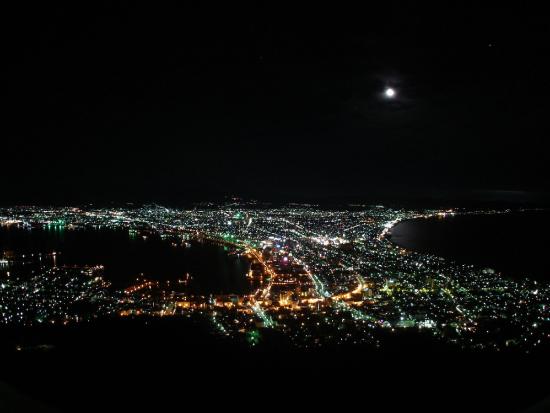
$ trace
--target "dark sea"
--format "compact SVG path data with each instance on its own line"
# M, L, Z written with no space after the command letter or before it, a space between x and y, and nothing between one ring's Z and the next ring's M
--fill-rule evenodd
M102 229L80 229L72 230L56 228L48 229L28 229L11 227L0 229L0 257L3 251L8 251L20 258L23 253L27 257L21 261L32 262L25 265L10 265L11 268L1 267L0 271L23 272L29 268L35 268L38 253L49 254L56 252L55 258L51 256L43 256L40 262L44 264L52 264L55 259L55 265L104 265L104 277L116 287L124 287L132 283L139 275L156 280L175 280L189 274L191 278L189 290L198 294L221 293L241 293L250 291L250 285L246 277L250 265L246 259L230 254L227 248L213 243L192 241L188 247L181 246L173 247L170 241L150 235L144 239L141 235L133 236L124 230Z
M415 219L401 222L392 229L391 240L398 245L411 250L433 254L454 260L459 263L472 264L486 268L491 268L502 273L506 277L517 278L527 277L538 280L550 280L549 258L550 250L550 211L528 211L494 215L458 215L441 218Z

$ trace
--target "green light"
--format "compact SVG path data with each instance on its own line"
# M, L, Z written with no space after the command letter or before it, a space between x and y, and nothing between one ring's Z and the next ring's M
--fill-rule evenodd
M259 344L261 337L260 332L257 330L253 330L247 333L247 342L253 346Z

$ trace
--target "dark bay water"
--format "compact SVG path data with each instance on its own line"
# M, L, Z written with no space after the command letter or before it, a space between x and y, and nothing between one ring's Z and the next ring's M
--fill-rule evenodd
M550 242L550 212L539 211L494 215L459 215L442 218L434 218L405 221L396 225L392 230L391 240L398 245L416 251L430 253L452 259L458 262L492 268L501 272L506 276L517 278L526 277L542 280L550 280L550 272L548 261Z
M12 227L0 229L0 258L3 251L12 251L15 255L57 252L55 259L57 265L105 265L105 278L111 281L115 287L124 287L134 280L139 274L143 274L146 278L162 280L172 280L184 277L187 272L192 278L189 288L192 292L201 294L216 293L242 293L250 290L250 286L245 276L249 269L249 265L246 259L229 254L225 247L207 242L192 242L190 247L175 247L168 241L155 236L148 236L146 240L139 236L131 236L126 230L96 229L79 230L55 229L27 229ZM54 257L42 257L44 264L48 260L53 261ZM17 267L11 267L12 274L17 271ZM0 271L6 271L5 266Z

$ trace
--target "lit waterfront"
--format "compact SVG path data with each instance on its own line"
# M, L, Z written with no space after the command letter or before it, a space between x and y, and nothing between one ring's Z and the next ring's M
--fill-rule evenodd
M70 267L58 265L49 257L46 266L29 276L17 272L19 261L30 258L4 251L1 270L0 321L5 324L76 323L100 317L204 317L220 335L246 340L252 345L258 344L265 329L278 331L300 347L314 347L347 343L383 346L382 336L414 331L431 336L433 340L464 348L489 350L516 349L529 352L549 339L550 286L530 279L510 280L491 270L452 262L436 256L406 250L389 242L388 235L398 222L412 218L466 214L502 214L510 211L436 210L416 210L393 209L380 206L356 206L347 210L325 210L311 205L296 205L280 208L259 208L252 204L236 203L228 205L182 210L153 206L138 208L96 209L64 208L8 208L0 211L2 225L28 229L47 228L66 231L101 228L127 232L129 237L158 237L176 250L185 250L189 243L206 241L228 247L230 253L246 258L251 265L246 277L252 287L251 293L197 294L191 290L192 278L185 274L169 279L153 279L142 276L121 288L115 288L104 278L102 265Z

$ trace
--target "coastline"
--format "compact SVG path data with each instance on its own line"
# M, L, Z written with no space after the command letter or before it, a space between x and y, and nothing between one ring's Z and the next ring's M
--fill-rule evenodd
M433 255L455 263L494 270L504 277L517 280L527 278L545 280L550 278L544 268L542 256L536 252L543 248L543 244L523 241L536 239L531 233L544 230L547 226L549 211L545 209L531 209L527 210L506 211L505 213L458 212L452 215L442 216L435 214L404 219L394 224L383 237L394 246L410 252ZM535 225L540 222L540 229Z

